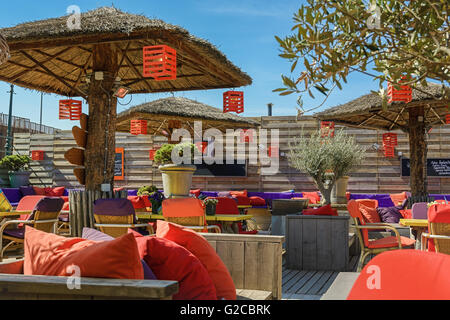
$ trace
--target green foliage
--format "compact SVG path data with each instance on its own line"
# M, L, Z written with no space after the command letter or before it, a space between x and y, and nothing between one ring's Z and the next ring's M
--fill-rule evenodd
M151 195L159 190L157 188L156 186L144 186L140 188L139 187L137 194L138 196Z
M336 136L324 135L322 130L315 131L309 138L302 134L295 142L290 144L290 152L288 155L289 165L294 168L310 175L328 203L330 202L331 191L336 181L342 177L346 176L352 169L361 164L365 157L365 153L366 149L356 143L354 137L347 135L342 129L334 131Z
M203 203L205 207L209 205L217 205L218 201L217 199L208 198L204 200L203 199Z
M190 151L189 159L192 164L194 158L196 147L194 144L188 142L184 142L179 144L173 145L175 144L166 144L161 147L156 153L154 159L155 163L160 165L171 164L175 163L174 162L171 154L176 154L180 157L183 157L186 149Z
M0 160L0 166L6 168L10 171L20 171L24 169L27 169L30 162L31 162L31 158L29 156L23 155L9 155Z
M413 86L416 82L426 86L426 79L434 79L448 84L450 79L450 55L449 42L450 36L449 13L449 2L440 0L410 1L397 0L371 1L372 5L368 5L368 1L359 0L309 1L294 14L293 34L284 38L275 37L281 49L280 57L290 61L292 74L302 64L303 69L290 77L283 75L282 79L284 87L274 90L282 95L297 93L302 94L307 92L312 98L314 89L327 97L336 86L340 89L352 72L359 72L379 80L380 88L387 79L397 85L403 75L413 76L409 83Z

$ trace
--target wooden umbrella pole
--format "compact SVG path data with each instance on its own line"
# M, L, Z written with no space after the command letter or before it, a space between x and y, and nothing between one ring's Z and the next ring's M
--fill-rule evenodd
M114 85L115 75L117 68L117 54L115 48L110 44L98 44L93 47L93 72L103 72L104 80L95 80L95 76L93 76L90 83L88 103L89 103L89 112L87 144L85 152L86 184L86 190L95 191L101 191L101 184L108 183L113 187L114 177L115 132L116 131L117 107L117 98L112 96L112 90Z
M423 106L409 108L409 132L410 154L410 182L411 192L413 197L426 197L428 193L427 188L427 147L424 109Z

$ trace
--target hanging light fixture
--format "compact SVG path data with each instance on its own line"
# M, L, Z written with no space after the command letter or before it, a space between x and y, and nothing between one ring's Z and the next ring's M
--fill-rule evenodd
M147 134L147 121L145 120L131 120L130 125L130 133L133 135L143 135Z
M240 136L240 142L243 143L252 143L254 139L254 131L251 129L245 129L241 131Z
M225 113L230 112L243 113L244 111L244 93L241 91L228 91L223 94L223 112Z
M320 130L321 128L321 134L322 138L329 136L329 137L333 138L335 133L335 123L330 121L321 121Z
M40 161L44 160L44 151L40 150L33 150L32 152L31 150L32 156L33 157L31 157L33 161Z
M386 158L391 158L395 157L395 148L398 144L398 140L397 135L398 134L389 132L390 133L384 133L382 137L384 150L384 154Z
M59 103L59 119L62 120L79 120L81 119L82 109L82 101L70 99L66 99L68 100L60 100Z
M400 88L396 89L394 85L390 82L388 82L388 94L389 98L388 103L397 102L401 102L408 103L412 101L412 88L408 85L401 85L402 81L402 80L406 80L409 78L405 76L403 76L401 81L400 82Z
M157 81L176 80L177 76L177 55L176 50L168 46L164 45L159 45L155 46L147 46L143 48L143 76L153 78Z

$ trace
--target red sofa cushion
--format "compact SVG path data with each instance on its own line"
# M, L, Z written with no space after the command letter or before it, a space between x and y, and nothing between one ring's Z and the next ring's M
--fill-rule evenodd
M140 256L149 266L159 280L167 280L178 281L179 285L179 292L173 296L173 300L217 300L217 295L214 283L207 271L199 259L186 249L174 242L167 239L153 236L144 236L130 229L128 231L134 235L138 246Z
M134 209L143 209L147 207L147 205L143 197L139 196L127 196L128 200L130 200L132 204Z
M256 197L252 197L248 198L250 199L250 205L255 206L262 206L266 205L266 203L265 199L261 198L262 197L258 197L254 196Z
M312 209L307 209L303 210L302 214L305 215L315 215L334 216L338 216L338 214L337 210L332 208L331 205L327 205L316 209L310 208Z
M233 196L239 196L248 197L248 193L247 190L242 190L244 191L230 191L230 195Z
M157 228L156 237L163 238L172 241L185 248L200 260L200 261L206 269L211 278L214 283L218 300L236 300L236 289L230 274L227 268L214 249L205 238L198 233L178 225L164 221L159 220L157 223Z
M251 200L246 196L233 195L232 197L237 200L237 204L240 205L249 205L251 204Z
M200 198L199 197L201 193L201 189L197 189L195 190L190 190L190 194L195 196L196 198Z
M309 203L312 204L316 204L320 202L320 194L319 196L318 192L302 192L303 198L305 198L309 199Z
M372 207L366 206L360 203L359 208L365 223L380 223L381 221L381 219L377 209Z
M143 268L140 259L136 241L133 235L128 234L111 241L99 242L77 238L67 238L53 234L42 232L26 225L24 244L24 275L71 276L73 271L67 268L73 265L79 266L82 277L106 278L129 279L144 279Z

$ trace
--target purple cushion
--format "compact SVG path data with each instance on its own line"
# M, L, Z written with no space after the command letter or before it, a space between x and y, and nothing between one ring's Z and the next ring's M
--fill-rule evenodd
M63 206L64 206L64 201L62 198L58 197L46 197L39 200L39 201L36 205L33 211L53 212L57 212L61 211Z
M385 223L399 223L399 220L402 219L402 215L401 215L399 207L392 206L394 207L379 207L378 206L377 211L380 216L381 221Z
M201 196L206 197L218 197L219 192L209 191L202 191L201 194Z
M17 203L21 200L22 196L22 194L19 188L5 188L1 190L4 192L5 196L11 204L13 203Z
M5 230L3 233L6 235L17 238L22 239L24 239L25 232L25 228L16 228L18 229L13 229Z
M137 196L137 194L138 190L128 190L127 193L128 191L128 196Z
M22 186L19 188L21 192L23 197L28 196L36 195L36 194L33 187L31 186Z
M84 239L101 242L102 241L109 241L114 240L114 238L106 234L95 229L84 227L82 233L82 238ZM141 263L143 268L144 274L144 279L147 280L157 280L157 278L148 265L145 261L141 259Z
M99 199L94 202L94 214L98 215L117 216L123 216L134 215L135 211L131 201L127 199Z
M228 198L226 197L231 197L231 193L228 191L220 191L222 192L218 192L217 197L223 197Z

